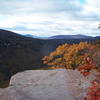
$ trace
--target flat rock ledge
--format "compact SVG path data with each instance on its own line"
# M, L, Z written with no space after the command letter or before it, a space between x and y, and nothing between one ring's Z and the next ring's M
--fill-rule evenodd
M0 89L0 100L84 100L84 96L86 95L87 87L91 86L90 85L89 81L89 77L88 79L84 77L76 70L75 70L57 69L55 70L30 70L18 73L11 78L10 85L8 88L4 89Z

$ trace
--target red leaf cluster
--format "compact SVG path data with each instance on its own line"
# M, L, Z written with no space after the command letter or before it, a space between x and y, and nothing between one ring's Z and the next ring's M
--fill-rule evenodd
M100 71L98 68L97 73L95 76L96 76L96 79L91 82L91 87L89 87L87 95L87 97L85 97L85 100L100 100ZM79 70L82 75L83 73L83 77L84 75L85 77L89 75L91 72L90 71L96 67L95 64L96 63L93 63L92 59L88 57L88 58L85 59L86 64L82 65L84 66L79 67L79 69L77 70Z

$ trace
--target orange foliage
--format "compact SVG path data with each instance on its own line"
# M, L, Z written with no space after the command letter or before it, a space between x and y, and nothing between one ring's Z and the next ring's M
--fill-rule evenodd
M69 69L74 69L81 65L85 64L84 63L83 59L87 57L87 56L91 56L87 53L94 50L95 46L93 46L85 42L80 42L79 44L75 44L71 45L65 44L60 46L53 52L48 56L46 56L42 59L45 65L46 63L47 65L57 67L55 66L63 67Z

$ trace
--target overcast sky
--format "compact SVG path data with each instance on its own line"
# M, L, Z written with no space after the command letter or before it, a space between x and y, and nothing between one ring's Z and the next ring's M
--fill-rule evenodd
M57 35L63 35L80 34L96 36L100 36L100 30L97 29L98 25L100 22L100 0L0 0L0 29L5 29L9 30L22 34L31 34L36 36L45 37Z

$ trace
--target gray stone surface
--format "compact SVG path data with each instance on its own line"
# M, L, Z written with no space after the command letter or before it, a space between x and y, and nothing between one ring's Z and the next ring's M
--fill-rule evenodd
M84 78L78 71L74 70L57 69L58 70L31 70L19 73L15 75L11 78L10 85L8 88L4 89L0 89L0 100L83 100L83 97L85 94L88 86L90 85L88 79Z

